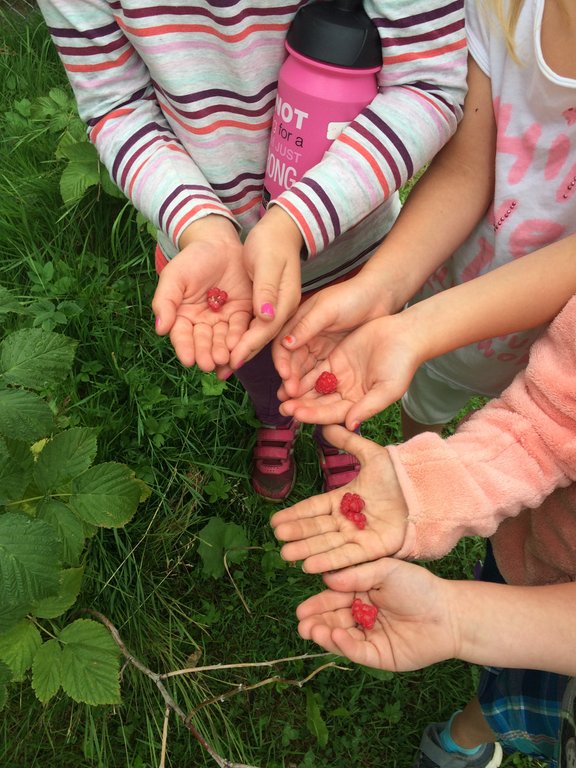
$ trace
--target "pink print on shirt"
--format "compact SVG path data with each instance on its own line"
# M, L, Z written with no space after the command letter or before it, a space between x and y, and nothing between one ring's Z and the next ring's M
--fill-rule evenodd
M514 155L516 159L509 171L508 180L510 184L520 183L529 169L533 161L536 149L542 130L540 124L534 123L520 136L506 136L505 133L510 121L512 110L512 104L499 105L499 99L496 99L494 106L500 128L497 146L497 153Z

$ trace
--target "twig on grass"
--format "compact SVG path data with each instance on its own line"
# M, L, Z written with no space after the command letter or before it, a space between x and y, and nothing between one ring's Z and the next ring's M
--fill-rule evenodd
M126 660L123 669L130 664L155 683L165 703L165 712L162 737L161 762L159 768L164 768L166 755L168 731L168 723L170 712L174 713L192 735L211 756L220 768L258 768L256 767L231 761L219 755L190 722L193 716L204 707L230 697L234 694L254 689L272 683L281 683L301 687L320 672L327 668L348 669L339 666L334 662L327 662L311 672L308 676L300 680L286 679L276 675L250 685L236 685L224 694L207 699L186 715L168 691L163 681L174 676L196 672L253 667L268 667L281 663L309 658L326 657L331 653L307 654L261 662L232 664L223 664L189 668L161 674L154 672L128 651L117 629L107 617L93 609L85 609L81 612L93 616L106 627Z

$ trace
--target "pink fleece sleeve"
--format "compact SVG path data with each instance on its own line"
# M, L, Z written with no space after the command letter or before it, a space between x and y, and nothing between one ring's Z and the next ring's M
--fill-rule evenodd
M416 559L434 559L446 554L464 536L490 536L504 518L517 515L523 508L536 508L555 488L566 486L576 479L576 295L532 347L527 368L517 376L505 392L467 420L452 437L444 439L433 433L425 433L405 443L388 448L409 508L408 529L404 544L397 557Z

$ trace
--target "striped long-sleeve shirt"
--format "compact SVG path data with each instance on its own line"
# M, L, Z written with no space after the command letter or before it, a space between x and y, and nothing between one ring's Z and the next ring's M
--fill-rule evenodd
M192 221L212 213L227 216L245 233L258 221L267 152L279 69L285 57L284 39L291 21L303 0L283 4L273 0L206 0L194 4L179 0L148 4L138 0L39 0L39 4L68 76L90 138L116 183L143 214L159 228L159 243L169 259L176 253L179 235ZM303 266L303 290L319 287L361 265L389 229L399 209L397 189L436 154L453 133L460 117L465 88L466 48L462 0L365 0L364 8L379 29L384 57L376 97L342 133L318 165L277 200L299 225L311 258Z

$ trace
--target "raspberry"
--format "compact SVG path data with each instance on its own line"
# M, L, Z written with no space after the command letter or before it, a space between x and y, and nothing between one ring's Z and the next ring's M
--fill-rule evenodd
M211 287L207 292L207 302L209 307L212 311L216 312L220 311L221 308L228 299L228 295L226 291L222 290L217 287Z
M356 623L367 629L373 629L378 611L377 607L364 602L359 598L355 598L351 607L352 615Z
M355 493L347 492L342 498L340 504L340 510L345 517L353 522L361 530L365 528L366 522L366 516L362 511L365 505L365 503L361 496Z
M338 381L335 375L328 371L323 371L315 382L315 388L318 393L323 394L330 394L336 391L338 385Z

